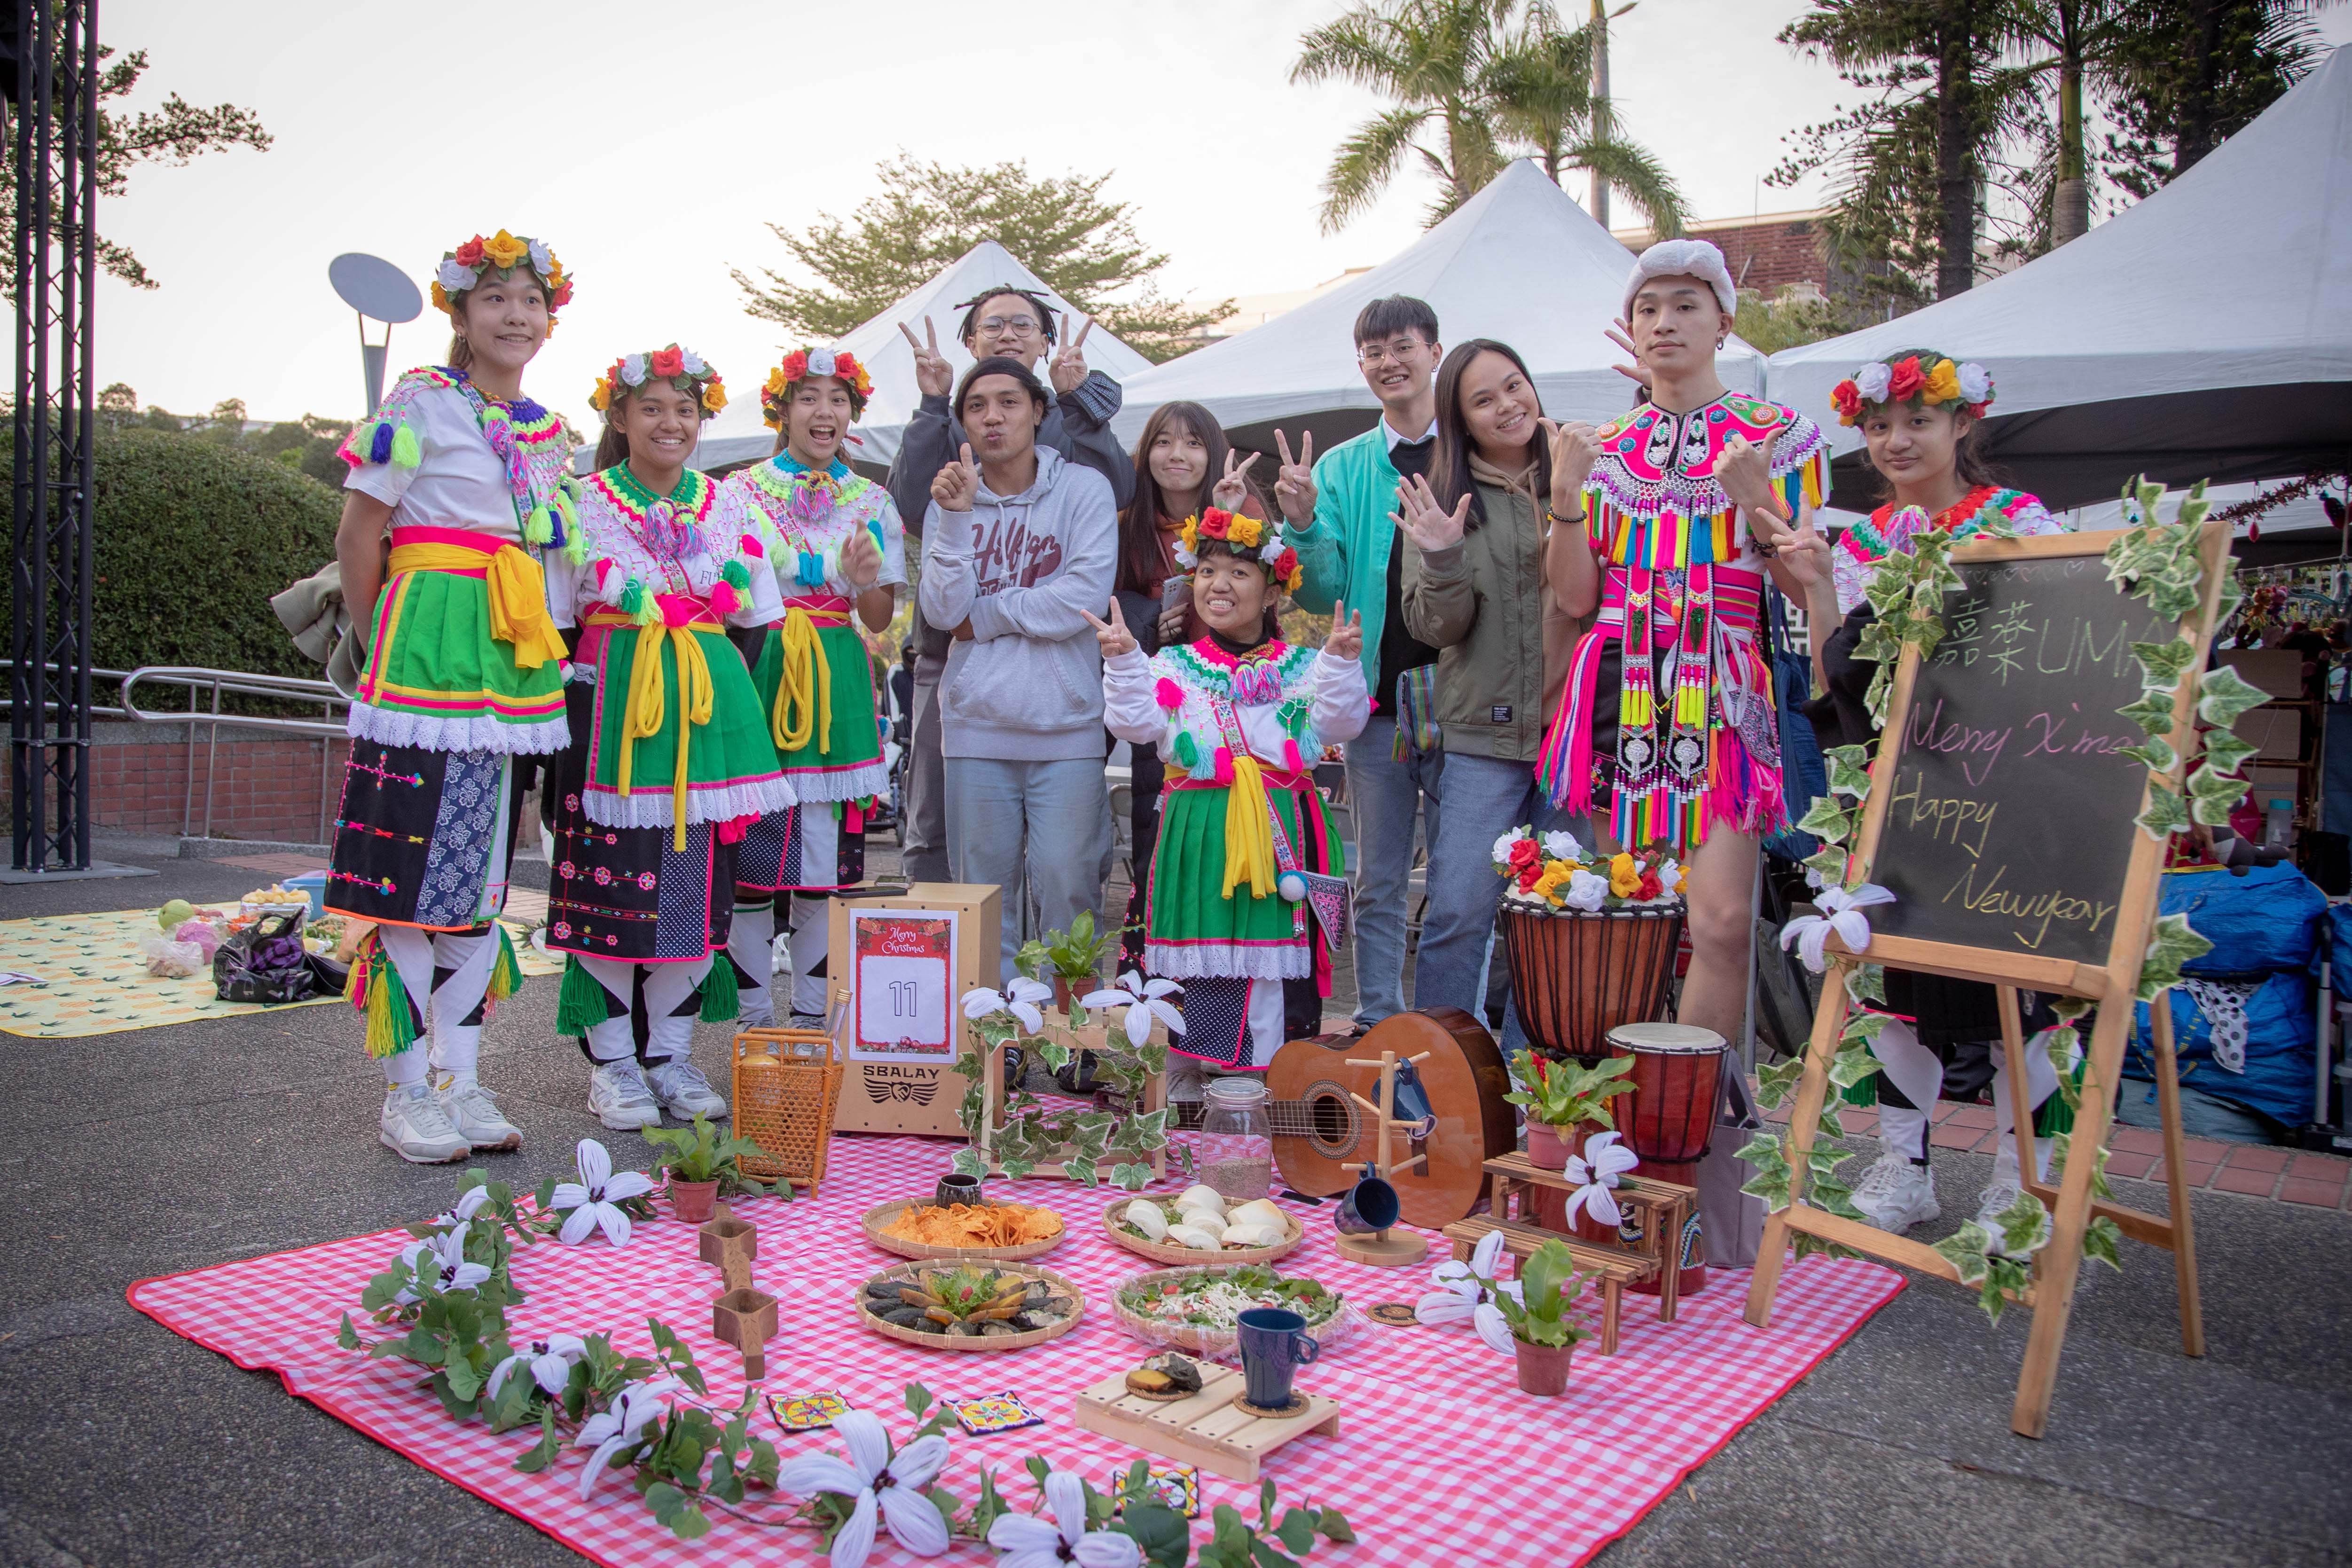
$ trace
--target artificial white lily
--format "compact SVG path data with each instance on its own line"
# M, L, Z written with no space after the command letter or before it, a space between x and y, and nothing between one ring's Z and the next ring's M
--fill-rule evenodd
M1119 977L1119 985L1100 990L1080 998L1080 1005L1089 1009L1125 1007L1124 1028L1132 1045L1139 1049L1148 1043L1155 1017L1165 1023L1172 1034L1182 1036L1186 1027L1178 1007L1164 998L1181 995L1179 984L1163 978L1144 979L1139 972L1131 970Z
M894 1454L882 1421L866 1411L851 1410L835 1418L833 1428L848 1447L847 1461L830 1454L805 1455L782 1467L777 1481L778 1489L802 1498L829 1492L853 1500L852 1518L835 1533L828 1557L835 1568L861 1568L873 1549L878 1525L887 1527L899 1544L914 1555L927 1557L943 1553L950 1542L947 1521L923 1491L949 1462L947 1438L935 1434L919 1438Z
M462 1194L450 1210L436 1217L434 1223L445 1225L470 1220L488 1200L488 1189L486 1184L472 1188Z
M1496 1277L1504 1246L1504 1234L1497 1229L1482 1237L1467 1262L1447 1258L1433 1267L1431 1283L1439 1288L1420 1297L1414 1310L1421 1323L1433 1326L1476 1321L1476 1313L1482 1309L1489 1310L1494 1294L1507 1293L1517 1299L1516 1282L1498 1280Z
M487 1281L492 1273L488 1267L466 1260L463 1253L469 1226L461 1222L453 1230L434 1237L414 1241L404 1247L399 1255L404 1264L413 1269L428 1261L435 1271L429 1282L436 1290L469 1290ZM394 1299L401 1304L412 1303L421 1299L415 1291L404 1289Z
M487 1393L494 1401L507 1379L517 1371L527 1369L541 1390L551 1395L562 1394L568 1383L572 1364L586 1354L584 1342L578 1336L557 1333L512 1352L495 1365L487 1383Z
M1034 1035L1045 1028L1045 1019L1040 1004L1050 1002L1054 994L1052 986L1025 976L1013 978L1003 994L992 988L976 988L964 994L961 1002L967 1019L975 1023L999 1011L1012 1014L1024 1033Z
M1589 1138L1581 1153L1569 1157L1563 1174L1578 1185L1570 1192L1565 1205L1566 1223L1573 1223L1580 1208L1598 1224L1614 1227L1622 1224L1622 1214L1610 1190L1618 1186L1623 1174L1631 1172L1640 1162L1634 1152L1622 1144L1618 1132L1606 1130Z
M618 1206L621 1201L651 1193L654 1184L645 1173L635 1172L614 1173L609 1152L594 1139L583 1139L576 1149L577 1182L558 1184L551 1194L551 1207L558 1211L571 1210L558 1236L566 1244L582 1244L599 1227L614 1246L625 1245L630 1238L632 1223L626 1212Z
M1491 1303L1481 1303L1474 1311L1472 1319L1474 1328L1483 1342L1498 1354L1516 1356L1513 1339L1507 1321L1500 1309Z
M1831 888L1820 892L1816 901L1822 914L1794 917L1783 926L1780 942L1784 950L1795 942L1807 969L1818 973L1826 967L1826 941L1834 932L1854 954L1866 952L1872 936L1867 918L1861 912L1866 907L1895 902L1895 894L1876 884L1864 884L1854 889Z
M1050 1470L1042 1487L1053 1523L1034 1516L1005 1514L991 1524L987 1543L1000 1553L997 1568L1061 1568L1064 1563L1077 1563L1082 1568L1139 1568L1142 1550L1132 1537L1111 1531L1089 1531L1083 1482L1072 1471Z
M617 1453L635 1448L646 1441L646 1427L664 1414L663 1396L678 1386L677 1379L666 1377L625 1384L610 1407L589 1417L575 1438L574 1447L594 1447L580 1482L580 1497L584 1500Z

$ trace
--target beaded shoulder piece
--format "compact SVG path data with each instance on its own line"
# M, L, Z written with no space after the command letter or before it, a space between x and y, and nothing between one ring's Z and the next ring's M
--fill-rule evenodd
M1226 745L1215 708L1278 705L1277 719L1287 737L1283 764L1299 772L1323 749L1313 732L1311 681L1318 650L1272 640L1239 658L1205 639L1162 649L1152 662L1160 673L1155 698L1175 732L1170 756L1196 777L1230 779L1230 758L1220 758Z
M781 552L775 557L781 584L788 590L815 591L842 576L839 564L842 548L857 527L871 532L877 550L887 550L880 520L887 492L837 461L827 470L809 469L782 453L741 471L742 495Z
M435 391L455 391L467 401L484 439L505 468L519 525L526 543L542 550L563 550L575 563L584 559L585 547L577 529L577 485L570 471L578 439L561 416L526 397L507 405L483 396L461 370L427 366L410 371L386 394L375 415L357 425L338 453L351 466L386 465L414 470L421 461L422 450L413 416L419 399Z
M1793 512L1804 502L1819 505L1827 489L1827 440L1813 421L1782 405L1728 392L1700 409L1678 416L1647 405L1630 411L1597 433L1602 453L1585 486L1591 536L1606 560L1613 564L1663 570L1738 559L1741 522L1714 474L1717 463L1732 436L1769 449L1769 472Z
M707 595L712 610L723 616L739 609L751 582L742 556L761 552L757 539L739 533L740 512L724 501L721 485L696 470L686 470L678 490L668 497L656 497L622 465L590 475L583 483L583 537L588 537L597 558L591 568L599 598L647 625L660 616L648 583L672 566L698 583L697 565L711 581Z
M1929 521L1928 528L1948 532L1956 542L1999 525L2032 531L2031 523L2048 516L2039 499L2028 492L1982 484ZM1868 518L1849 527L1840 538L1839 547L1859 563L1872 564L1893 553L1907 552L1920 530L1906 520L1922 515L1915 508L1899 510L1891 502L1876 509Z

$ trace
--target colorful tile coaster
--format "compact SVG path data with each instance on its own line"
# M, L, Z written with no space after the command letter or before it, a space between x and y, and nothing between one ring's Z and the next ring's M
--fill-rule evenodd
M1150 1471L1150 1484L1168 1508L1188 1520L1198 1518L1201 1510L1200 1488L1200 1471L1190 1464L1165 1468L1152 1468ZM1128 1473L1123 1471L1115 1477L1112 1489L1115 1507L1123 1506L1127 1493Z
M836 1418L853 1407L838 1392L824 1391L786 1399L768 1396L770 1411L777 1425L786 1433L796 1434L829 1428Z
M1014 1393L1005 1393L949 1402L949 1408L965 1432L971 1436L982 1436L1043 1424L1045 1418L1032 1409Z

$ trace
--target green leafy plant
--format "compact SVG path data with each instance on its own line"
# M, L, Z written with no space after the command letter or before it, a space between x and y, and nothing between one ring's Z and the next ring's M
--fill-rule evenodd
M1521 1291L1516 1300L1508 1291L1496 1291L1493 1300L1515 1339L1534 1345L1553 1348L1575 1345L1592 1333L1571 1315L1571 1310L1582 1291L1584 1278L1575 1268L1573 1257L1562 1241L1549 1238L1526 1260L1520 1274Z
M1590 1121L1614 1130L1613 1114L1607 1104L1610 1099L1633 1092L1633 1085L1624 1080L1637 1063L1633 1056L1613 1057L1588 1068L1574 1060L1549 1061L1523 1049L1511 1063L1514 1083L1523 1086L1505 1094L1507 1102L1527 1108L1531 1120L1563 1129Z
M655 1170L673 1180L692 1183L718 1181L721 1196L744 1194L763 1195L772 1191L789 1199L793 1191L789 1183L764 1184L743 1173L738 1158L766 1152L755 1140L723 1134L704 1115L698 1112L688 1129L644 1128L644 1139L658 1150Z
M1115 930L1098 931L1091 910L1081 910L1066 931L1048 932L1024 944L1014 956L1017 972L1038 981L1061 980L1073 988L1081 985L1091 986L1098 981L1103 964L1118 946L1119 933Z

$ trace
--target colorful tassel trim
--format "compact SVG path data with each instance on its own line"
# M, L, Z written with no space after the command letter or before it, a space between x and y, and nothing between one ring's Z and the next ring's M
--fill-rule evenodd
M609 991L586 970L577 955L569 955L562 981L556 1026L559 1035L584 1036L589 1028L619 1015L622 1009Z
M748 591L752 584L749 570L740 559L727 562L720 574L722 580L739 591Z
M404 422L391 415L359 424L338 449L338 455L351 467L388 465L404 469L415 469L421 463L421 446L416 436Z
M734 1020L740 1009L740 984L731 956L725 950L714 953L710 970L698 988L700 1002L699 1021L706 1023L727 1023Z
M523 977L510 935L504 921L494 922L499 950L489 979L487 995L491 1003L506 1000L518 990Z
M421 1022L394 965L372 932L366 952L352 965L345 994L366 1016L365 1050L371 1058L383 1059L411 1048L421 1031Z
M740 536L741 554L764 560L766 552L764 544L757 533L748 532Z
M1175 761L1189 772L1197 767L1199 760L1198 745L1193 737L1189 731L1180 732L1175 742L1173 753Z
M2063 1093L2053 1091L2035 1110L2033 1116L2033 1135L2038 1138L2046 1138L2063 1133L2072 1134L2077 1115ZM2072 1075L2078 1094L2084 1079L2084 1062L2077 1061Z
M1158 680L1155 689L1155 699L1158 706L1164 710L1173 712L1181 707L1183 700L1182 688L1171 679L1164 677Z
M1213 763L1213 776L1217 784L1230 785L1234 782L1236 761L1229 747L1219 746L1214 753Z
M723 578L713 584L708 599L713 612L721 616L732 615L740 609L741 602L735 584Z

